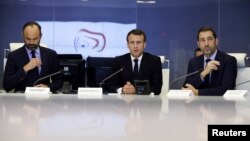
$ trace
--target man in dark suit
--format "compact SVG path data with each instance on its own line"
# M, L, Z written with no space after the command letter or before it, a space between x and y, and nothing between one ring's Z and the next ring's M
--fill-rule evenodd
M62 75L60 74L56 75L51 78L52 82L51 83L49 78L39 81L35 84L38 79L48 75L56 72L60 70L59 63L57 60L57 53L50 49L40 46L40 40L42 35L41 30L41 26L37 23L32 21L26 23L23 27L24 46L10 53L8 57L5 69L3 81L3 86L6 91L10 91L14 89L15 92L24 92L26 87L33 87L34 83L36 87L49 87L52 92L56 92L62 85Z
M162 85L162 67L160 59L160 57L144 52L144 50L146 46L146 36L145 34L142 30L136 29L130 31L127 35L127 45L130 51L130 53L115 57L115 61L114 66L113 68L114 72L122 68L123 70L108 81L108 85L109 92L116 92L126 94L134 94L138 92L135 87L134 80L148 80L151 91L152 92L157 95L160 94Z
M193 58L189 61L188 68L188 74L197 71L194 75L187 77L184 83L184 88L182 89L187 89L192 90L195 95L203 95L208 96L206 95L216 96L223 95L227 90L234 89L236 84L237 70L237 62L235 58L217 49L218 44L218 40L215 31L210 27L201 27L197 34L197 45L202 51L204 55L198 56L200 57Z

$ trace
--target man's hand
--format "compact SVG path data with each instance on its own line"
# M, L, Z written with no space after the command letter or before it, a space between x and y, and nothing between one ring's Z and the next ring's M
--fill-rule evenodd
M193 86L190 84L185 84L185 89L184 87L181 89L186 90L192 90L193 94L196 96L200 95L199 94L198 88L197 90L194 86Z
M135 94L136 92L135 88L130 82L126 82L126 83L122 89L122 93L125 94Z
M218 70L219 66L220 66L220 62L215 60L213 60L209 62L208 63L205 68L201 73L200 75L203 80L209 73L210 73L214 70Z
M35 68L36 67L43 65L42 64L41 60L37 58L33 58L29 61L30 62L23 67L23 68L26 73L31 70Z
M35 85L35 87L42 87L47 88L48 86L44 84L37 84L39 85Z

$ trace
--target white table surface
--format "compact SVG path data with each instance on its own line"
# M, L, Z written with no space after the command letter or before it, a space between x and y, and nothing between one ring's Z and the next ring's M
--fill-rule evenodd
M139 141L207 141L207 124L250 124L250 98L231 100L226 100L221 97L195 97L187 99L170 99L166 96L149 96L105 95L100 99L79 99L77 95L67 95L63 94L53 95L46 99L32 98L25 97L25 94L0 94L0 140L5 141L86 141Z

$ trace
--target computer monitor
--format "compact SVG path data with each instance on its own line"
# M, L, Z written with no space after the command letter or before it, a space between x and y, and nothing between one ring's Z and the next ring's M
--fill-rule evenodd
M87 59L86 65L87 79L87 86L89 87L102 87L103 89L103 93L107 93L106 86L106 82L107 81L103 82L102 86L100 86L100 83L106 78L110 75L112 74L112 67L114 63L114 58L110 57L90 57L90 55Z
M58 54L58 58L60 67L64 70L63 78L63 82L62 93L77 93L78 87L84 87L85 85L85 60L83 59L81 54Z

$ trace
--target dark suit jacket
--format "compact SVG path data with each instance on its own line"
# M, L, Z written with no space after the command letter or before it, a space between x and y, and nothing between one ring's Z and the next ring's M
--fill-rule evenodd
M160 59L160 57L144 52L140 66L137 80L149 80L151 91L152 92L154 92L154 94L160 94L162 85L162 67ZM133 75L133 70L130 53L126 54L121 56L115 57L115 61L113 69L113 73L114 72L122 68L123 68L123 71L113 77L109 80L107 84L109 92L116 92L117 89L124 86L128 80L131 84L134 84L135 79Z
M35 81L42 77L56 72L60 70L59 64L57 60L57 56L56 52L50 49L42 47L40 47L40 55L42 63L41 70L40 74L38 78L34 78L31 73L31 71L30 71L26 74L23 68L30 60L26 50L24 46L10 53L8 56L3 79L3 86L4 88L7 92L13 90L11 89L15 89L15 92L19 91L24 92L26 87L28 86L32 87ZM54 92L60 88L61 88L62 84L62 75L60 74L52 77L52 83L50 83L50 78L40 81L36 84L44 83L42 84L47 84L50 88L51 91Z
M227 90L234 89L236 84L237 70L237 62L235 58L225 53L218 50L216 55L215 60L219 61L220 63L219 69L215 71L212 71L211 76L211 84L208 88L204 86L204 81L202 81L200 77L200 73L197 73L191 76L187 77L185 83L184 81L184 85L187 83L191 84L197 89L199 89L199 95L210 95L214 96L223 95ZM187 74L200 70L202 71L204 67L204 57L203 55L196 58L192 58L189 62L188 66L188 70Z

